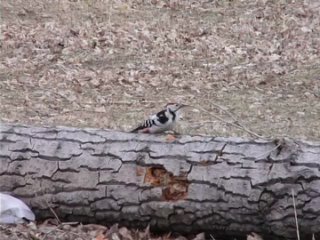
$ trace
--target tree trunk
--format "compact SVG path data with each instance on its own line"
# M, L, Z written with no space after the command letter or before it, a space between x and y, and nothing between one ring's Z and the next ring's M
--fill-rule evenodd
M49 128L7 125L2 125L0 131L0 191L9 192L25 201L34 211L39 220L51 216L50 206L63 220L106 223L120 223L131 226L142 227L150 224L154 229L180 232L184 233L200 231L235 233L244 233L255 232L290 238L296 237L296 232L292 193L294 191L300 234L320 233L320 143L289 140L272 141L214 137L192 136L180 136L176 139L162 135L135 134L95 129L57 128Z

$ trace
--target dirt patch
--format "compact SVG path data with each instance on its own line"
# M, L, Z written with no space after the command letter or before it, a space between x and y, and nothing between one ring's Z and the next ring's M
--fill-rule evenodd
M177 101L207 110L188 109L178 131L188 134L201 134L223 136L245 136L249 134L213 117L218 116L226 121L234 120L215 105L222 106L244 125L257 133L267 136L288 136L297 138L320 139L320 60L319 56L320 42L320 4L315 1L275 1L261 0L239 1L123 1L60 0L58 5L55 1L20 0L12 1L5 0L0 2L1 12L0 93L0 119L5 122L16 122L30 124L84 126L129 130L145 117L159 110L168 102Z

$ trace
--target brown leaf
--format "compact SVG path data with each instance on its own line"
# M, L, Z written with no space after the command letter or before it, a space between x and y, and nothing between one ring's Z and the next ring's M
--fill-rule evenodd
M150 238L150 225L148 225L144 231L145 232L139 232L139 240L149 240Z
M263 240L263 238L258 234L253 232L248 235L247 236L247 240Z
M95 240L108 240L108 239L101 231L95 238Z
M119 229L119 233L123 238L123 240L133 240L132 233L125 227L123 227Z
M197 234L195 238L191 239L194 240L205 240L206 238L205 237L205 233L200 233L198 234Z
M114 226L113 224L109 230L108 230L106 235L108 236L106 237L111 237L113 233L115 233L119 231L118 228L118 224L114 224Z

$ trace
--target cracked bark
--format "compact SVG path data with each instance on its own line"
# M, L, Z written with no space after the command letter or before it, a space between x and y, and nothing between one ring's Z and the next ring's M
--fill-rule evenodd
M291 191L295 190L298 219L302 235L320 232L320 143L290 140L276 141L194 136L182 136L169 143L164 135L135 134L94 129L58 128L50 128L7 125L0 125L0 191L9 192L25 201L34 211L39 219L52 217L48 204L53 208L60 218L69 221L78 221L108 223L120 223L131 226L142 227L149 224L156 229L181 232L202 231L244 234L252 231L280 237L294 238L296 233Z

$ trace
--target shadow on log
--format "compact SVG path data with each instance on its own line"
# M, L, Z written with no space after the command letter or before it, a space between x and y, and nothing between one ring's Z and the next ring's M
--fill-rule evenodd
M255 232L277 237L295 238L296 232L292 197L291 193L294 189L300 232L303 236L320 232L320 143L290 140L273 141L232 138L194 136L180 136L175 139L164 135L135 134L95 129L80 129L63 127L53 128L18 126L2 124L0 131L0 191L9 192L25 201L34 211L38 219L52 217L49 206L64 220L73 221L108 223L121 223L129 226L144 227L150 224L153 229L164 231L177 231L181 233L197 232L201 231L235 233L239 235Z

